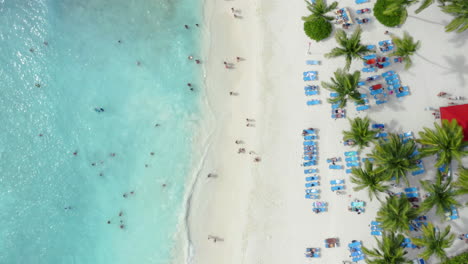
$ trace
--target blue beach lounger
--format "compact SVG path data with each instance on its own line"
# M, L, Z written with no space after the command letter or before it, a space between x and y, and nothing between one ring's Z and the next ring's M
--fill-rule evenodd
M416 187L408 187L410 188L405 188L404 191L408 193L414 192L418 192L418 188Z
M346 154L344 155L348 157L349 156L357 156L358 154L358 152L356 151L350 151L343 153Z
M358 111L362 111L367 110L370 108L370 105L364 105L356 107L357 112Z
M396 97L400 98L401 97L403 97L409 95L409 92L407 91L404 92L398 93L397 92Z
M344 184L345 181L342 179L338 180L332 180L331 179L330 184L334 185L339 184Z
M386 78L387 77L394 75L395 75L395 73L392 69L391 71L388 71L382 74L382 76Z
M330 97L338 97L339 95L339 94L335 92L331 92L330 95Z
M313 161L317 160L318 156L317 158L317 155L314 155L310 156L305 156L304 155L303 160L308 161L312 161L313 159Z
M311 194L306 194L305 197L307 199L318 199L321 197L319 195Z
M317 90L319 87L318 85L308 85L304 87L304 90L307 91Z
M417 193L407 193L406 196L408 198L415 198L419 197L419 194Z
M303 80L306 81L313 81L318 80L318 77L315 75L311 76L303 77Z
M362 162L370 161L368 162L374 162L374 158L362 158Z
M363 244L359 241L358 241L348 244L348 247L351 248L355 248L359 249L362 245Z
M343 166L341 165L329 165L329 169L343 169Z
M367 55L362 58L365 60L376 59L377 57L377 55L375 54L369 54L371 55Z
M305 95L309 96L314 95L318 95L319 92L315 90L316 91L311 90L313 91L307 91L306 90Z
M346 173L348 174L352 172L352 169L346 169Z
M304 77L313 75L317 75L318 73L318 71L305 71L307 72L303 72L303 75Z
M307 101L307 105L317 105L321 103L321 101L317 99L313 99L315 100L311 100Z
M384 129L385 127L385 125L383 124L372 124L372 128L375 129Z
M303 173L308 174L316 173L319 171L316 169L307 169L303 171L305 172Z
M377 136L374 137L379 138L383 138L388 136L388 133L386 132L382 132L375 135Z
M373 95L382 94L383 93L383 89L379 89L377 90L371 90L370 94Z
M355 156L352 156L348 157L344 160L347 162L358 161L359 159L359 157Z
M367 45L366 47L368 48L366 49L373 50L377 47L374 45Z
M309 182L311 183L306 183L305 186L306 188L319 186L320 185L319 182Z
M372 67L369 68L367 67L363 68L362 67L362 72L375 72L378 70L376 68Z
M388 102L385 100L377 100L376 103L378 105Z
M310 177L306 177L305 180L308 181L315 181L319 180L319 176L308 176Z
M359 163L357 162L349 162L351 163L347 163L346 166L349 167L359 167Z
M336 103L331 105L332 107L332 109L336 109L339 108L339 103Z
M353 262L357 262L365 259L365 255L361 255L355 258L353 258ZM362 0L355 0L358 1L364 1ZM367 1L369 0L365 0Z
M320 61L318 60L307 60L306 63L308 65L320 65Z
M316 193L314 194L320 193L320 190L318 189L306 189L306 193L309 193L307 194L312 193Z
M309 136L304 136L304 140L314 140L318 138L316 135L307 135Z
M358 87L366 85L366 82L362 81L360 83L359 81L357 85Z
M382 234L382 232L380 231L371 231L371 235L377 236L381 236Z
M331 186L331 190L333 191L342 190L344 189L344 186L338 185L340 186Z
M386 42L387 45L393 45L392 41L390 40L382 40L384 41L379 41L379 46L383 46Z
M317 163L315 160L313 161L304 162L303 165L304 166L306 167L311 166L317 165Z
M303 144L305 146L312 146L316 145L316 142L314 141L304 141Z
M425 171L423 168L422 170L414 171L412 173L413 176L419 175L424 173Z
M371 221L371 225L376 226L381 225L381 222L375 221Z
M391 63L388 61L382 63L381 64L384 68L389 66Z

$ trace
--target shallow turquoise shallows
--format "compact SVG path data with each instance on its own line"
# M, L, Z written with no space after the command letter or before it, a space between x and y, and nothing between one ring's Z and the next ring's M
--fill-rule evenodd
M199 52L200 29L195 26L201 19L201 2L192 0L0 0L0 263L15 264L39 264L74 263L95 264L168 263L174 246L174 235L183 210L183 195L193 156L191 152L195 121L199 119L199 99L200 67L186 57L191 54L197 56ZM188 82L194 83L195 91L189 91Z

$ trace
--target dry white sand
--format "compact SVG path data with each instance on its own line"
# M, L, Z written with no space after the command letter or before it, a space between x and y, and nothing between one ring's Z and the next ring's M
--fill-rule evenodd
M205 125L210 138L190 204L189 221L189 232L193 248L193 263L205 264L254 263L299 263L304 262L334 264L350 259L347 245L353 239L362 240L365 246L371 247L375 245L368 226L375 217L379 204L376 200L370 202L366 191L354 192L345 171L330 171L325 158L336 156L344 157L343 153L352 149L341 144L341 131L350 127L346 119L334 120L330 118L331 106L326 102L329 92L321 87L319 98L323 104L316 106L307 106L303 88L302 71L318 69L320 81L328 81L336 69L344 66L344 58L324 59L323 55L336 45L334 38L318 43L308 40L303 31L301 17L308 13L304 1L268 0L237 0L233 1L206 1L205 18L207 44L206 73L206 96L207 120ZM398 72L403 84L410 87L411 95L398 100L393 96L387 104L379 106L371 99L371 110L357 114L353 102L347 104L347 117L368 116L374 121L385 123L387 132L401 133L409 131L418 132L423 127L432 127L435 119L425 107L445 106L450 101L435 96L441 90L456 96L468 96L466 85L468 74L467 50L468 32L461 34L445 33L443 27L451 18L433 6L416 16L412 7L409 11L410 16L401 29L387 29L400 36L405 29L417 40L421 40L422 46L417 55L413 56L414 66L406 72L401 65L394 64L389 68ZM329 212L317 215L311 211L312 200L304 199L304 176L302 164L302 129L312 127L319 129L319 174L321 178L321 200L329 202ZM363 26L363 43L374 44L389 37L383 34L386 28L378 23L371 14L372 23ZM467 209L460 209L462 219L450 222L454 234L468 232ZM347 195L340 196L330 192L330 179L346 179ZM347 207L354 197L367 202L366 213L359 215L348 212ZM427 172L420 177L409 177L413 185L420 179L434 177L433 158L425 158L424 163ZM322 248L322 256L318 259L305 259L304 254L306 246ZM325 250L323 240L329 237L340 237L341 247ZM349 7L353 16L358 8L373 7L374 2L359 6L350 1L340 1L340 7ZM461 252L466 245L458 239L449 251L449 256ZM305 66L306 59L322 60L321 66ZM241 10L242 19L234 19L230 7ZM430 212L428 218L441 226L447 225ZM235 69L225 69L222 61L235 62ZM207 239L210 234L225 239L216 243ZM255 127L246 127L246 118L255 119ZM362 68L362 62L354 61L351 70ZM216 173L218 178L206 178L207 173ZM257 155L263 160L259 164L252 161ZM239 147L245 148L247 153L237 154ZM246 61L236 62L235 56L243 57ZM235 145L234 140L243 140L245 144ZM409 249L410 256L415 256L418 251ZM238 92L239 96L229 96L230 91ZM311 41L311 54L306 53ZM363 78L372 75L363 73Z

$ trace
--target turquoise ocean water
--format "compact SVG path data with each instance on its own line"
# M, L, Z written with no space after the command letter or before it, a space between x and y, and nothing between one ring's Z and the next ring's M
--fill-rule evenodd
M0 263L13 264L97 263L168 263L175 242L173 238L183 210L184 187L193 157L191 153L193 135L199 115L199 93L190 91L185 83L192 82L196 88L200 81L200 66L186 59L189 54L199 55L200 28L193 26L201 20L201 1L191 0L0 0ZM93 111L95 107L103 108L104 112ZM185 29L184 24L190 25L190 30Z

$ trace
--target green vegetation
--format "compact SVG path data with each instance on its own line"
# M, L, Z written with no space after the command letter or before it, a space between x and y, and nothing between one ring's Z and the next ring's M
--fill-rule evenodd
M442 264L464 264L468 263L468 252L465 252L446 261L441 263Z
M302 18L304 22L304 30L307 36L312 39L318 41L328 38L331 34L332 30L332 25L329 21L333 20L335 18L332 16L327 16L326 14L337 7L338 3L334 2L329 6L327 6L324 0L317 0L315 4L311 4L310 2L306 1L307 5L307 9L312 13L310 15Z
M412 262L405 258L407 252L401 245L404 240L404 236L400 234L390 233L385 232L383 235L381 240L376 239L377 243L377 247L371 250L365 247L362 247L363 251L367 256L366 261L367 264L408 264Z
M403 58L405 62L405 69L409 69L412 64L411 56L416 52L416 50L420 48L420 41L415 42L413 41L413 37L411 36L406 32L405 31L403 38L396 37L396 36L392 38L393 42L396 46L396 48L394 52L389 55L392 56L396 56L403 57Z
M332 27L331 23L322 18L317 18L317 19L310 21L304 22L304 30L306 35L310 38L316 41L319 41L325 39L329 37L332 31Z
M452 0L448 1L449 4L442 7L442 11L449 14L453 15L455 18L445 27L446 31L446 32L450 32L455 31L459 33L464 31L468 29L468 1L466 0Z
M451 208L451 206L457 206L461 205L455 200L457 193L452 190L451 177L449 177L443 184L442 182L440 172L438 172L438 176L435 183L428 180L424 181L420 181L422 188L430 195L424 199L420 206L420 212L426 212L435 207L436 209L436 214L444 218L445 211L449 211Z
M434 124L436 129L423 128L424 131L420 131L419 134L421 138L416 141L422 145L421 154L423 157L437 154L437 161L435 165L437 168L445 164L449 165L454 158L460 162L462 157L468 155L468 151L462 149L468 146L468 142L463 141L463 129L457 122L454 118L451 122L442 119L442 126L436 123Z
M330 90L334 92L338 93L338 97L330 98L327 101L333 104L340 102L340 108L345 107L348 99L350 99L361 104L365 102L361 97L361 95L357 89L357 84L360 78L360 71L355 71L352 75L343 70L338 69L334 74L335 78L331 77L331 83L322 82L323 88Z
M433 255L437 257L442 260L446 260L447 256L445 250L445 249L450 247L453 243L455 235L450 233L451 226L447 226L443 232L439 231L439 229L434 227L432 223L428 223L428 226L423 225L421 229L423 234L421 238L413 238L412 240L414 244L423 247L423 252L419 256L427 260Z
M386 196L386 202L382 204L377 214L376 220L382 223L382 228L387 231L392 232L408 232L409 228L409 223L417 217L418 213L412 206L404 193L401 197L393 196Z
M415 142L412 140L405 142L396 134L390 134L388 142L381 140L375 147L373 151L369 156L370 158L374 158L375 164L379 166L378 171L379 171L389 178L396 177L394 178L398 184L403 177L408 186L408 180L406 177L406 172L418 169L417 162L420 158L418 154L413 154L417 150Z
M343 136L344 134L343 140L352 140L355 142L355 146L357 146L361 149L368 146L370 142L374 141L376 139L375 137L378 132L374 130L369 129L370 121L368 117L362 118L358 117L354 119L349 119L351 127L351 131L343 131Z
M457 189L457 193L461 195L463 195L468 194L468 169L461 167L460 167L458 172L459 172L458 178L456 182L453 183L453 187L454 185Z
M336 47L332 49L329 53L325 54L325 57L329 58L333 58L343 56L346 58L346 64L345 69L349 70L351 63L353 59L362 59L362 57L371 52L366 46L361 44L360 42L362 30L359 26L349 38L348 38L344 30L340 29L336 31L335 36L337 42L340 47Z
M415 13L419 13L431 5L436 1L434 0L423 0L423 1L420 6L415 12ZM449 2L451 0L438 0L438 2L442 5L446 4L445 3L445 2Z
M325 0L316 0L315 4L310 3L309 1L305 1L307 5L307 9L312 13L310 15L306 17L302 17L303 22L304 21L310 21L314 20L318 18L322 18L326 20L326 21L330 21L334 19L334 17L332 16L327 16L326 14L331 11L337 8L338 4L337 2L333 2L330 6L327 6Z
M394 10L389 10L393 13L388 13L390 5L393 5L393 9L398 6L399 2L393 2L396 0L377 0L373 10L376 18L380 23L386 26L390 27L394 27L403 24L406 20L407 16L407 12L405 6L400 6Z
M352 183L356 184L357 186L353 188L356 192L367 188L368 194L371 201L375 196L379 201L379 194L388 190L389 186L383 184L387 179L380 173L373 169L373 164L367 160L364 165L364 169L360 167L352 168L351 174L352 174L350 179Z

